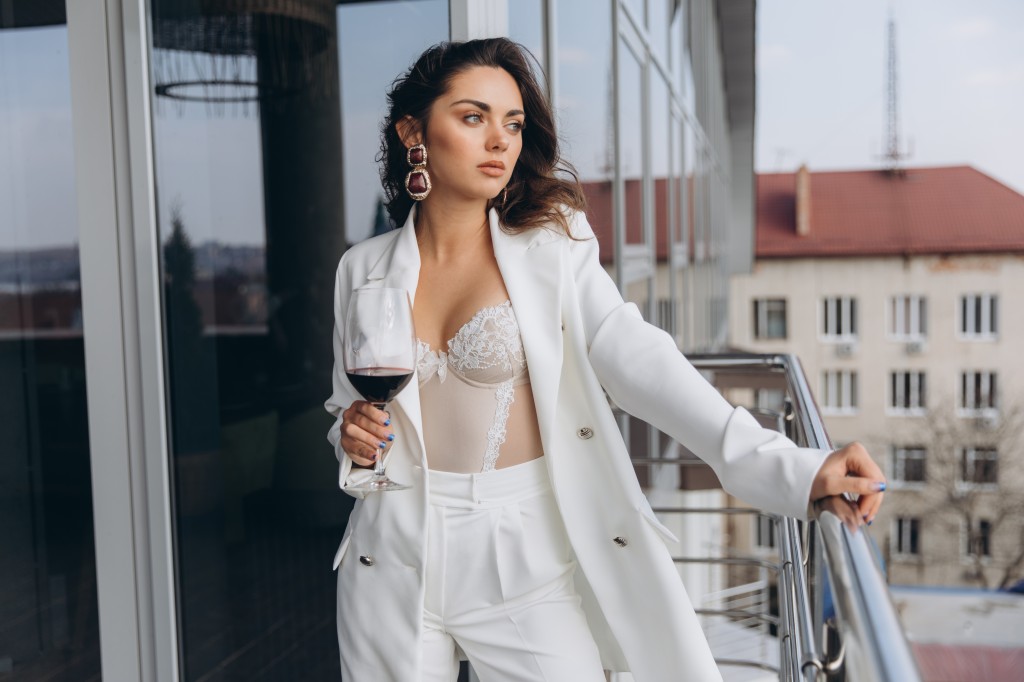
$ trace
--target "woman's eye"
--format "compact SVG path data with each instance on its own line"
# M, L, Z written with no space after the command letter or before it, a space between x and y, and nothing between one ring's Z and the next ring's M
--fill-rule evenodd
M512 131L517 133L522 131L524 127L524 123L519 121L512 121L507 125Z
M467 122L476 123L481 122L482 118L480 114L474 114L467 114L464 118Z

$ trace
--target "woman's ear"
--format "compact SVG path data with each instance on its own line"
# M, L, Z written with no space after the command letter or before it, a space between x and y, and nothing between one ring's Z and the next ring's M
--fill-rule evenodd
M404 146L409 148L418 144L422 143L421 127L418 121L410 115L407 115L395 123L395 128L398 135Z

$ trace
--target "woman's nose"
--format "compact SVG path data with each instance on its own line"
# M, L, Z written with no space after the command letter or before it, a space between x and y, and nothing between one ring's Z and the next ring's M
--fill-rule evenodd
M492 150L505 151L509 144L508 136L503 129L500 129L493 134L488 141L488 148Z

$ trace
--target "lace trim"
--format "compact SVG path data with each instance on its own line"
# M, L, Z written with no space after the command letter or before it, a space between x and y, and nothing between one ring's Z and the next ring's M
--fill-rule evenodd
M511 406L514 401L514 393L513 382L509 380L501 384L495 392L495 398L497 403L494 419L487 433L487 447L484 454L481 472L487 472L495 469L500 447L506 440L506 428Z
M436 373L442 383L446 379L448 365L461 373L473 370L483 370L499 367L506 372L525 365L525 356L519 327L509 300L501 304L482 308L466 323L456 333L447 345L448 351L433 351L428 344L417 338L417 367L421 384L426 382Z
M424 342L417 339L417 359L416 363L419 379L421 385L427 381L436 373L441 383L443 383L447 377L448 359L448 353L441 351L436 353Z

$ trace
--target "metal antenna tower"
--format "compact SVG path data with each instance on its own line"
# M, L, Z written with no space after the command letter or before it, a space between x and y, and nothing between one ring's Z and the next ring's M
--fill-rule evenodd
M891 172L898 172L900 160L908 157L910 155L901 151L899 141L898 110L897 99L898 95L897 80L896 43L896 33L895 22L891 10L888 27L887 102L888 106L887 117L887 147L884 157L887 161Z

